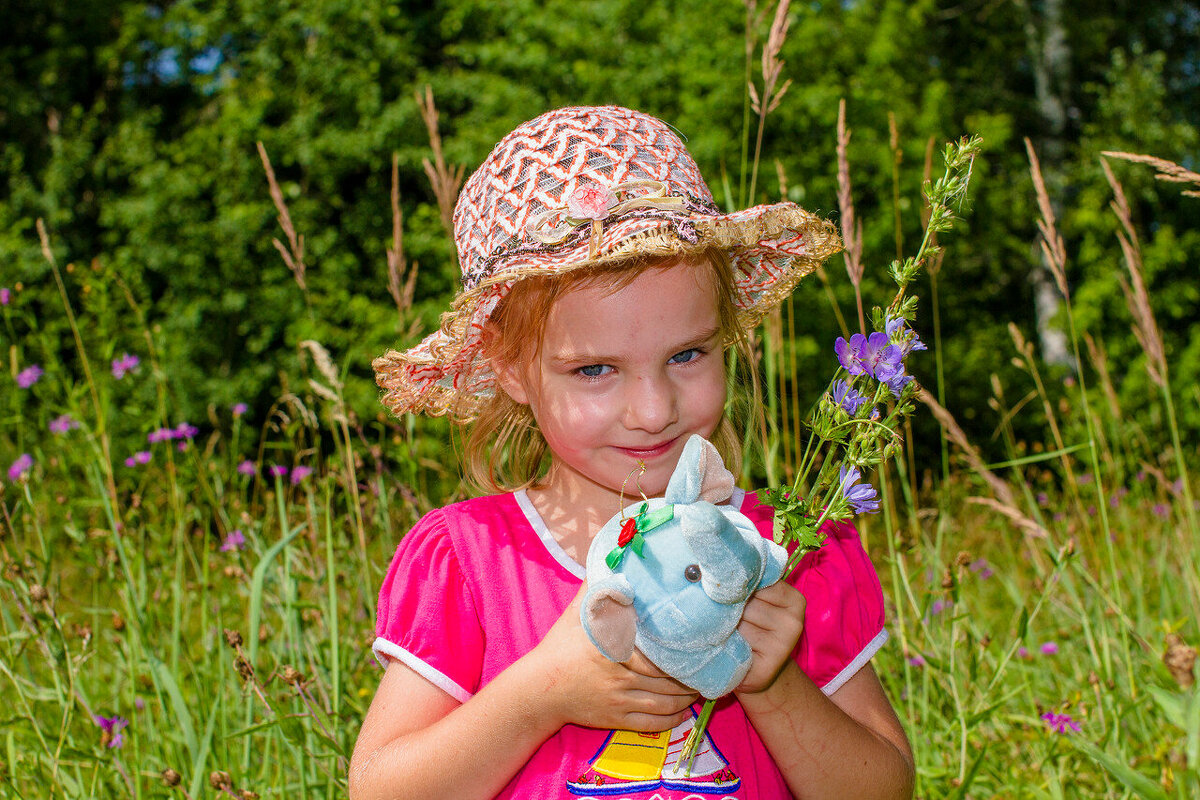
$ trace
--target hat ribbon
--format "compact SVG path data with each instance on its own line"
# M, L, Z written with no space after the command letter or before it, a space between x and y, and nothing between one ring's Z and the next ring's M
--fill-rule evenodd
M680 196L667 195L667 186L659 180L637 179L623 182L608 188L592 186L581 186L571 193L565 206L545 210L531 217L527 223L527 231L535 239L547 245L559 244L580 227L590 222L592 230L589 245L589 259L597 255L601 238L603 220L637 209L650 208L666 210L684 210L686 200ZM638 190L644 190L640 194L628 196Z

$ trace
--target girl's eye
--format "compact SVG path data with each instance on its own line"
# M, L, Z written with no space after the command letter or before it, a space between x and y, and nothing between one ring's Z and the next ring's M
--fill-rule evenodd
M581 375L588 378L596 378L601 377L606 374L611 367L601 364L589 365L578 368L576 372Z
M691 564L686 567L684 571L684 577L690 582L694 583L701 580L701 570L698 564Z
M696 359L701 355L701 350L694 348L692 348L676 354L669 359L669 363L676 364L680 364L687 363Z

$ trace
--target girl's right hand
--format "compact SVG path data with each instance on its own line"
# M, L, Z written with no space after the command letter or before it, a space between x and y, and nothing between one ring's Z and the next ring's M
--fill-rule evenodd
M593 645L583 628L580 617L580 604L587 587L586 583L539 644L525 657L539 678L537 695L547 704L546 710L561 726L569 723L601 729L653 732L669 730L690 717L690 706L699 699L698 693L665 674L636 649L628 662L620 663L610 661Z

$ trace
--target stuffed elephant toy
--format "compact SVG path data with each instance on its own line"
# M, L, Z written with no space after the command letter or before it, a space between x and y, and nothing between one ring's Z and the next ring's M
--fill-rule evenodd
M717 505L732 496L733 480L713 445L696 434L688 440L663 497L634 503L604 525L592 541L586 561L588 588L581 605L582 623L590 639L607 658L620 662L630 659L635 647L660 669L710 700L723 696L740 684L750 667L751 649L736 629L750 594L779 580L787 559L785 549L762 536L749 519L729 505Z

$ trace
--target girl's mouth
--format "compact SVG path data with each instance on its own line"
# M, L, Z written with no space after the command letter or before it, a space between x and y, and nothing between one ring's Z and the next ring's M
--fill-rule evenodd
M672 447L676 442L678 437L672 439L653 446L648 448L640 448L618 447L617 449L634 459L641 460L647 460L659 457L669 452Z

